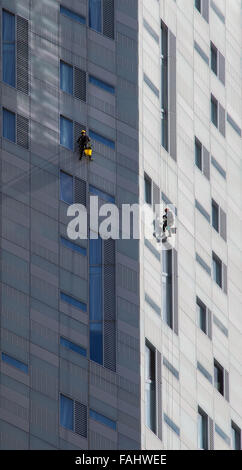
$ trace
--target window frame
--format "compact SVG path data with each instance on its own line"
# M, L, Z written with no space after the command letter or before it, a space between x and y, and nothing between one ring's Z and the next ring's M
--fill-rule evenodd
M215 359L214 360L214 386L217 391L223 396L224 396L225 390L224 371L224 369L219 362ZM217 377L218 380L216 380L215 370L218 370ZM221 382L220 380L221 378L222 380Z
M13 143L17 145L17 114L14 112L10 110L3 106L2 107L2 137L8 141ZM3 135L4 131L4 111L5 111L13 115L14 115L15 121L15 139L14 141Z
M212 41L210 43L210 67L213 72L217 77L218 75L218 50ZM214 70L213 63L213 54L215 54L216 58L216 66Z
M209 438L208 421L208 415L198 406L198 424L197 428L198 436L198 446L199 450L208 450L209 448L209 443L208 436ZM202 447L200 445L200 441L199 436L203 442ZM201 426L202 433L201 436L199 431L200 429L200 424ZM205 430L205 434L204 432Z
M150 340L145 339L145 384L145 424L155 435L157 432L157 388L156 383L157 373L156 369L157 363L156 352L156 348L148 341ZM150 376L147 375L148 372L152 372ZM152 396L153 394L154 403L152 403ZM149 405L147 401L149 395ZM148 414L148 408L149 410L149 417Z
M168 58L169 52L168 29L165 23L161 19L160 36L160 70L161 88L160 99L161 121L161 145L168 153L169 149L169 75Z
M195 145L194 143L195 149L195 164L198 169L203 173L203 148L202 144L199 139L195 136ZM201 162L201 168L197 163L197 150L199 147Z
M223 287L223 264L221 259L213 252L212 253L212 267L213 279L216 284L222 289ZM220 267L221 283L217 282L217 265L221 266ZM214 266L215 268L215 263L217 263L216 266L216 277L215 275L215 271Z
M208 314L206 305L201 301L199 297L197 297L196 300L196 307L199 307L199 313L198 311L199 318L197 319L199 328L204 334L208 336ZM205 327L205 331L201 326L201 320L200 322L201 316L201 308L205 314L205 321L204 323Z
M100 15L101 27L101 31L99 31L94 28L90 26L90 0L88 0L88 27L92 30L99 34L102 34L103 36L103 0L100 0L100 11L101 9Z
M212 197L212 204L211 202L212 210L212 226L217 233L220 234L220 207ZM214 225L214 216L213 218L214 211L214 207L217 211L217 226Z
M89 237L89 344L89 351L90 360L102 366L104 365L104 274L103 270L104 262L104 252L103 241L99 234L97 239ZM92 309L91 296L93 287L95 293L95 282L98 279L100 283L99 285L100 307L99 316L96 315L95 309ZM91 256L92 245L95 252L95 244L100 247L101 253L99 253L99 262L96 264L91 264ZM94 351L93 344L93 340L95 337L95 330L98 334L99 343L96 340L98 350Z
M241 429L233 422L235 421L231 421L231 435L232 433L231 440L231 445L234 451L235 450L241 450ZM238 443L238 448L237 446Z
M60 140L59 145L64 148L72 152L76 151L75 150L74 133L74 121L72 119L68 118L62 114L59 115L60 136ZM61 142L61 118L62 118L72 123L72 148L66 146L62 143Z
M144 200L147 205L152 206L152 180L145 172L144 174ZM147 202L146 199L146 181L150 186L150 202Z
M201 14L202 12L202 0L195 0L195 7L197 11ZM199 7L198 5L199 2Z
M17 66L16 62L17 58L17 27L16 14L4 8L2 8L2 12L1 27L2 25L1 39L2 45L1 43L2 61L2 72L1 74L2 78L2 82L6 85L16 89L17 85ZM9 84L9 83L4 81L3 78L3 47L4 43L3 38L3 12L5 12L8 14L13 16L14 18L15 25L15 30L14 53L14 62L15 74L15 78L14 76L15 81L14 85Z
M59 193L60 201L66 204L70 205L74 204L75 201L74 196L74 179L73 175L72 175L65 171L61 169L60 170L60 175L59 179L60 183ZM72 178L72 202L69 202L61 198L61 174L64 174L71 178Z
M68 431L75 433L75 405L74 400L65 394L61 393L60 394L60 402L59 400L60 406L59 404L60 408L59 414L60 413L59 417L60 419L60 426L64 428L64 429L68 429ZM72 428L67 427L62 424L61 413L61 403L62 397L72 402Z
M218 104L218 100L213 96L215 95L211 94L211 121L216 128L218 129L219 123L218 109L219 105ZM213 119L214 115L214 112L215 108L212 107L216 106L216 118L215 121L216 121L215 123Z
M74 80L74 66L65 61L61 59L59 61L59 82L60 90L64 93L65 93L70 96L74 97L74 89L75 85ZM61 87L61 64L67 65L67 66L72 68L72 93L71 93L67 91L62 88ZM65 118L65 116L61 115L61 116Z
M166 325L174 331L174 315L173 294L173 254L172 250L162 250L162 318ZM163 299L164 291L164 287L168 288L169 286L169 282L170 284L169 295L170 309L170 313L169 311L167 315L167 306L166 308L166 312L164 312L164 297ZM168 271L164 271L164 256L167 256L167 263ZM170 268L170 273L169 271ZM167 295L166 298L167 300Z

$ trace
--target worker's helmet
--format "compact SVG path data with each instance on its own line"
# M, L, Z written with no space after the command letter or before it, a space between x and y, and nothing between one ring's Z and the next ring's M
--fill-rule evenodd
M85 134L86 132L86 130L82 130L81 133L81 134Z

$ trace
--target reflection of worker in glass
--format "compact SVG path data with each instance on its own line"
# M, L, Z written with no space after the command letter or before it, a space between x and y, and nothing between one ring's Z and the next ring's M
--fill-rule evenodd
M79 137L77 141L79 145L79 151L80 155L79 159L81 160L84 153L84 150L87 148L89 148L91 140L90 139L85 130L82 130L81 132L81 136ZM89 157L90 159L91 161L91 157Z
M173 227L174 223L174 215L172 211L168 208L165 209L165 213L163 216L163 233L165 233L166 229L167 229L169 233L169 237L171 237L171 228Z

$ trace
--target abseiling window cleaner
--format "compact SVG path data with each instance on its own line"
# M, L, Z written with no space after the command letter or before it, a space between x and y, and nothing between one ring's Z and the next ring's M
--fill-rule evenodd
M87 130L82 130L77 142L79 146L79 159L81 160L83 156L84 155L89 158L89 161L92 161L92 149L91 140L86 131Z

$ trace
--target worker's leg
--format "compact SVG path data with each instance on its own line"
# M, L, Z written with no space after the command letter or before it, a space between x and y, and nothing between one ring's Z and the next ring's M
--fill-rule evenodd
M81 161L84 151L84 149L81 145L79 148L79 154L80 154L79 158Z

